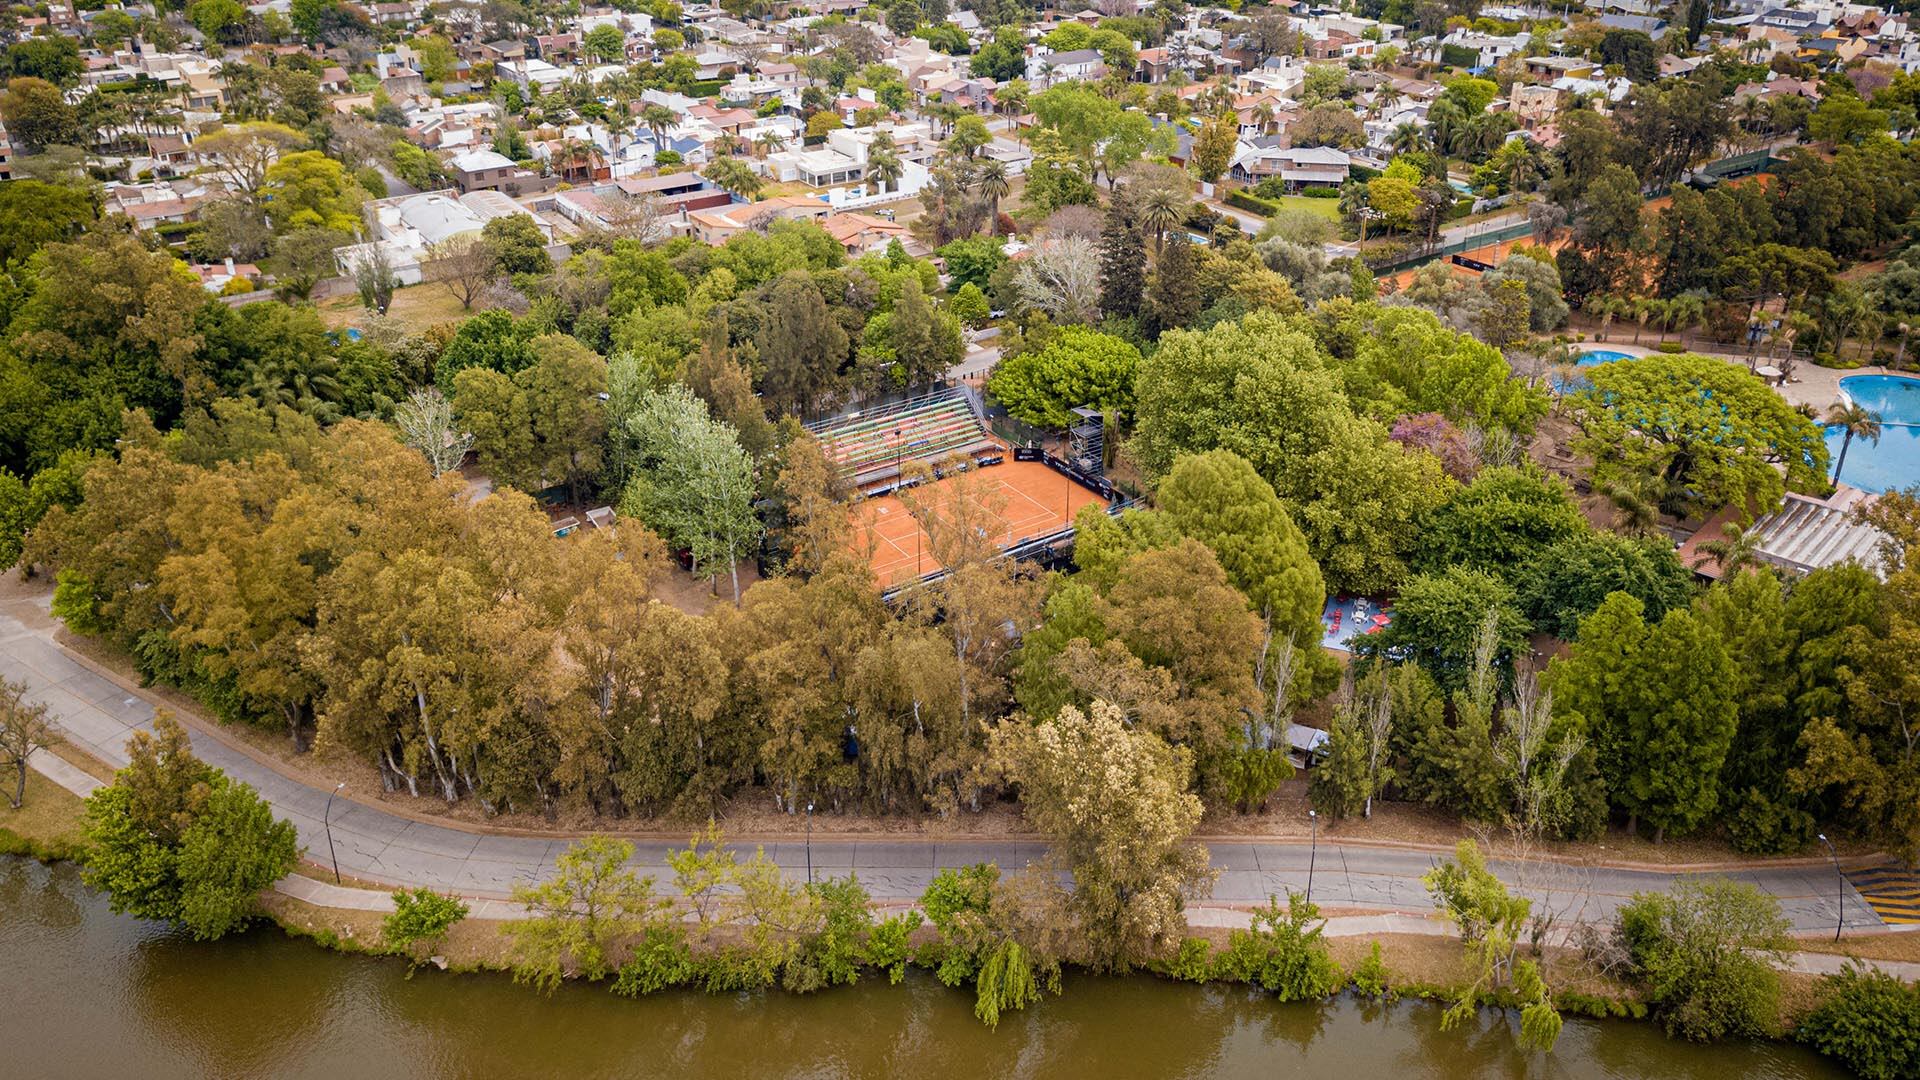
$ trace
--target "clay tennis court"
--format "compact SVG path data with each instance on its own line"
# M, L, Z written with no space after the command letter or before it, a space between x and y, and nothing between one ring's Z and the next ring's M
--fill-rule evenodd
M985 501L1004 500L1004 506L996 516L1001 523L996 542L1003 550L1022 541L1048 535L1068 525L1081 508L1090 504L1105 508L1107 502L1097 494L1039 462L1011 461L975 473L967 479L986 483L990 492ZM871 548L872 567L883 588L906 583L942 568L932 554L924 531L896 494L864 500L853 508L855 550L864 554ZM915 489L915 497L935 505L952 490L956 481L947 478Z

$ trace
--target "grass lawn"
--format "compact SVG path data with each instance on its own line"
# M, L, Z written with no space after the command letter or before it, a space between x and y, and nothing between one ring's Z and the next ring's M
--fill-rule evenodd
M440 285L422 284L396 290L389 311L389 316L411 331L417 333L436 325L461 322L473 313L462 309L450 290ZM317 306L327 327L335 329L363 325L368 316L357 295L350 294L325 301Z
M0 798L0 851L65 857L81 845L82 800L37 772L29 771L23 804L19 810L11 809L6 798ZM14 780L10 773L3 778L10 797Z
M1285 195L1276 200L1283 209L1294 210L1303 210L1320 216L1330 221L1339 221L1338 199L1317 198L1295 195Z

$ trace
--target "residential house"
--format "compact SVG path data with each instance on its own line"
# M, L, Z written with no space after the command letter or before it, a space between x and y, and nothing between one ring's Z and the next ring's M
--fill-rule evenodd
M845 212L830 215L820 222L824 229L852 256L884 252L892 243L899 242L904 247L915 243L909 227L890 220L865 213Z
M765 219L818 221L830 214L830 206L824 201L814 196L786 196L749 203L736 202L724 207L694 211L687 214L695 239L710 245L719 245L740 232L754 227L756 222Z
M422 264L429 259L432 248L454 238L479 234L489 220L519 214L528 216L549 240L552 229L511 199L496 191L477 191L456 196L450 191L438 191L377 200L364 205L371 235L367 242L337 249L334 256L344 272L349 274L382 250L401 284L417 284L423 279Z
M1599 65L1581 56L1529 56L1522 60L1522 72L1529 79L1537 83L1550 83L1564 77L1584 79L1591 78L1599 69Z
M1065 82L1095 81L1105 76L1106 70L1104 59L1098 50L1086 49L1057 52L1038 47L1028 58L1027 76L1030 83L1041 88Z
M1530 130L1553 121L1559 110L1560 91L1549 85L1515 83L1510 92L1511 111L1522 127Z

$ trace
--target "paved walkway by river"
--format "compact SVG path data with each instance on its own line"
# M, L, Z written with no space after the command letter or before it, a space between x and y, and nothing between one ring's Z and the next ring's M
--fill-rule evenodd
M342 874L382 884L424 885L477 898L505 898L515 883L546 877L569 838L501 835L418 821L343 796L335 800L330 817L333 846ZM1305 889L1311 873L1313 899L1326 907L1428 912L1432 905L1419 879L1439 856L1431 850L1353 844L1240 841L1208 844L1219 875L1211 901L1217 906L1256 905L1277 894ZM73 745L116 767L126 761L124 745L133 730L150 725L155 703L141 691L57 644L43 596L14 590L0 609L0 676L27 683L31 699L45 703ZM938 870L989 861L1011 869L1041 859L1045 847L1035 840L823 840L809 844L796 838L766 845L767 854L793 876L856 874L877 901L915 901ZM1571 916L1603 920L1635 892L1665 890L1676 873L1650 868L1571 867L1534 863L1523 868L1496 864L1505 879ZM1751 882L1777 897L1796 931L1811 932L1834 926L1837 901L1851 930L1883 930L1882 921L1825 862L1811 861L1729 869L1726 876ZM193 730L194 749L203 759L259 790L279 815L293 822L311 862L329 864L328 831L322 826L328 793L303 785L205 730ZM684 842L640 839L634 862L643 871L667 879L665 855ZM93 778L46 753L34 758L40 771L76 790L91 790ZM291 882L289 892L311 886Z

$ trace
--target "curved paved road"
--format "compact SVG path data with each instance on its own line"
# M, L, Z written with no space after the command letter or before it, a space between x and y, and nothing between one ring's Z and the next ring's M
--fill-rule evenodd
M343 798L333 804L331 832L343 874L397 885L426 885L475 897L505 897L514 883L546 876L567 840L482 834L416 821ZM31 698L43 702L73 743L109 763L122 764L130 731L150 724L154 704L138 690L98 672L55 643L45 597L10 583L0 590L0 676L27 684ZM1236 842L1209 844L1219 876L1212 899L1215 904L1259 903L1276 894L1305 888L1311 871L1313 899L1325 905L1424 911L1432 906L1419 880L1435 859L1429 852L1327 843L1314 850L1298 842ZM877 900L916 900L936 870L984 861L1015 868L1042 856L1043 845L1024 841L942 842L899 840L813 842L810 861L816 873L856 873ZM1603 918L1634 892L1664 889L1674 880L1671 873L1607 868L1573 870L1533 864L1524 873L1508 866L1502 877L1574 916ZM304 785L212 737L198 733L193 747L202 758L257 788L297 829L311 859L325 863L328 840L321 821L327 793ZM1813 931L1834 926L1837 883L1833 870L1819 865L1735 871L1732 875L1776 895L1796 930ZM1882 922L1849 885L1837 885L1849 928L1881 927ZM768 854L797 878L805 873L809 848L799 841L768 845ZM665 880L665 855L675 842L638 842L635 864Z

